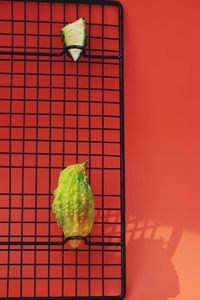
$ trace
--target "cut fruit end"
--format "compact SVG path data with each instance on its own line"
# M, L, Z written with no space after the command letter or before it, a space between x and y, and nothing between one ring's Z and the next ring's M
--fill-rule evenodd
M71 249L74 250L77 248L78 248L78 247L82 241L83 240L77 240L79 239L75 240L69 240L68 242Z
M76 61L79 59L79 58L82 52L82 50L78 49L71 49L69 50L68 50L71 55L71 56L75 62Z

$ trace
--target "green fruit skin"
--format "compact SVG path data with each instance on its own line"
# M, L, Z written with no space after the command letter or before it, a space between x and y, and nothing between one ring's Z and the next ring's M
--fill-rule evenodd
M52 206L52 210L55 215L56 220L59 227L63 229L64 235L65 237L76 236L87 236L91 231L94 220L95 213L94 212L94 200L92 191L88 181L88 178L86 174L86 163L71 165L64 169L60 174L58 185L54 192L54 200ZM69 240L69 244L73 249L77 248L81 241L82 240Z

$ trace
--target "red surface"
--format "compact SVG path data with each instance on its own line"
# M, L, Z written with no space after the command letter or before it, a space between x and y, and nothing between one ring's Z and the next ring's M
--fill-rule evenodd
M200 26L200 4L198 0L186 1L175 0L165 1L121 0L124 7L125 35L125 108L126 176L127 239L127 300L199 300L200 296L199 282L200 272L200 246L199 197L200 193L199 184L200 146L199 131L200 127L199 114L200 106L199 102L200 94L199 86L200 52L199 32ZM37 287L39 296L47 295L47 281L38 278ZM28 295L33 294L33 282L24 280L24 291ZM57 280L51 279L51 293L55 294L62 289ZM13 292L14 297L19 290L19 281L10 281L10 288ZM12 263L20 263L19 251L15 251L10 258ZM95 292L101 291L101 281L96 280L92 287ZM46 263L47 255L44 251L44 257L38 254L37 261ZM34 273L32 268L23 268L24 276ZM2 285L1 291L2 295L6 295L6 281L1 281ZM59 257L52 251L51 262L58 262ZM12 267L10 273L14 276L18 276L19 269ZM37 268L37 273L41 276L47 272L45 268ZM25 255L26 263L32 263L34 258L30 255ZM2 252L1 261L7 261L7 252ZM65 292L74 295L74 284ZM84 293L84 281L80 285L80 293ZM2 276L6 277L6 268L2 267ZM60 276L52 266L52 271L55 276ZM111 292L111 288L107 284L106 291ZM12 188L17 190L20 186L16 184ZM75 259L72 254L65 259ZM30 16L34 18L35 14L34 9ZM2 179L9 175L2 173ZM65 271L72 274L74 269ZM80 257L80 261L85 261L85 257ZM15 214L13 218L22 218ZM94 257L95 263L100 257ZM94 275L99 270L93 269ZM17 204L21 199L16 197ZM97 19L99 14L93 14ZM6 185L2 184L3 188L7 189ZM30 70L34 67L29 64Z
M199 39L200 23L200 1L185 1L175 0L165 1L121 0L124 7L125 30L125 108L126 150L126 186L127 232L127 300L200 300L199 280L200 276L200 223L199 219L200 203L200 190L199 186L200 170L200 140L199 136L200 128L200 70L200 43Z

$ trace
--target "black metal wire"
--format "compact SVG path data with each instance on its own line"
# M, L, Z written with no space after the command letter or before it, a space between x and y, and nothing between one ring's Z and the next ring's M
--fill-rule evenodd
M121 139L120 148L120 179L121 183L120 187L120 191L121 197L120 195L121 203L121 231L122 241L126 242L125 241L126 231L126 226L125 221L126 223L125 214L125 164L124 160L125 144L124 139L125 141L124 132L124 63L123 65L124 58L124 54L123 31L123 10L121 4L120 6L118 20L119 18L119 30L120 34L119 45L121 55L120 58L119 70L120 76L119 80L120 88L120 115L122 116L120 120L120 141ZM121 283L121 293L119 297L124 298L126 294L126 251L125 247L122 247L121 262L122 267L121 270L122 279L123 279Z
M51 57L53 56L57 57L62 56L66 53L68 49L82 49L83 51L82 56L86 58L106 59L116 59L120 58L120 56L112 55L107 55L101 56L103 55L97 55L87 54L86 50L84 47L76 45L69 45L71 46L66 46L62 51L58 53L40 52L22 51L14 51L13 50L12 55L17 55L36 56L44 56ZM0 51L0 55L9 55L12 53L9 51L4 50L6 51ZM93 50L95 50L94 48Z
M66 149L65 144L65 134L66 130L65 126L66 120L66 97L67 99L66 90L66 81L65 79L67 74L66 65L67 64L64 64L64 68L63 87L64 87L63 96L64 100L63 105L63 126L62 131L63 145L62 150L63 154L62 159L62 167L64 170L65 166L65 155L64 155L68 149ZM64 248L64 242L62 245L62 297L64 297L64 278L65 274L64 267L64 257L65 253ZM65 25L66 21L66 13L65 4L63 1L63 25Z
M5 76L0 83L0 172L6 170L7 187L0 187L0 255L8 254L0 263L0 280L5 287L5 292L0 288L0 299L18 298L22 299L41 299L40 286L44 283L43 294L50 299L118 299L123 297L125 292L125 225L124 184L123 73L123 63L122 8L117 1L83 0L62 1L17 1L9 0L0 2L0 11L7 2L10 6L10 14L0 17L0 24L6 21L8 25L7 32L0 26L0 36L10 41L10 45L0 44L0 61L8 67L0 69L0 76ZM92 186L100 185L94 194L96 215L93 232L87 237L80 236L64 238L61 232L55 235L54 231L57 225L51 213L52 193L52 186L61 169L73 162L80 162L89 159L88 176ZM87 28L87 49L75 45L62 50L54 41L59 37L54 28L55 24L63 26L68 22L69 7L72 3L76 18L81 16L81 6L84 5L88 13ZM69 48L83 49L82 56L78 62L73 62L65 54ZM116 10L119 18L117 24L108 24L105 11L108 7ZM116 185L121 185L119 192L111 188L107 191L106 176L116 176ZM67 242L71 239L83 240L80 248L72 253L67 246ZM60 21L55 21L53 17L55 5L60 2L63 8L63 16ZM42 20L43 4L47 5L49 12L49 20ZM36 8L36 17L32 21L29 15L31 2ZM101 21L96 23L94 12L98 5L101 11ZM115 28L118 33L116 37L110 37L105 34L109 28ZM49 48L41 46L40 37L49 37ZM121 289L111 296L108 287L120 285ZM59 286L56 297L52 290L52 281L56 281ZM92 48L93 38L101 40L101 47ZM28 46L28 38L36 36L36 46ZM93 25L102 28L99 35L93 34ZM119 42L117 48L105 46L107 42ZM119 271L110 276L108 268L118 267ZM41 24L50 26L45 34L40 31ZM25 293L27 281L31 286L28 298ZM35 33L28 33L28 25L35 26ZM42 174L46 177L46 187L41 186ZM46 273L41 275L37 269L44 266ZM70 266L75 270L72 274L65 270ZM23 8L20 12L16 6L20 2ZM53 267L57 267L58 275L52 273ZM74 259L66 262L66 258L71 255ZM101 292L96 287L98 280L101 287ZM15 36L23 39L16 43ZM58 263L53 254L61 258ZM99 257L98 264L94 260L95 256ZM26 267L33 268L26 274ZM40 255L44 257L44 261L39 261ZM17 33L17 24L22 27ZM19 282L18 286L13 289L15 282ZM17 19L21 12L23 19ZM85 271L84 276L81 272L83 266ZM57 105L61 109L53 111ZM1 272L6 267L6 274ZM12 272L14 266L17 274ZM86 287L83 292L83 281ZM44 71L43 62L47 66ZM112 255L109 261L107 255ZM31 262L27 261L32 255ZM15 181L20 184L16 187ZM115 261L111 258L116 255ZM97 87L95 80L99 82ZM85 255L85 261L81 258Z
M11 214L12 194L12 174L11 170L12 160L12 115L12 97L13 93L12 92L12 87L10 90L10 105L9 124L9 139L8 137L9 143L9 190L9 195L8 222L8 250L7 248L8 253L8 257L7 262L8 266L9 266L10 262L10 246L11 226ZM11 29L14 33L14 17L13 0L11 2ZM11 59L10 74L11 72L10 81L10 86L12 86L13 82L13 56L11 53ZM10 272L10 268L8 267L7 270L7 283L6 296L8 299L9 293L9 282ZM12 47L12 51L13 49L13 42L14 38L12 35L12 41L11 39Z
M76 84L75 82L76 88L76 163L78 163L79 157L79 80L78 76L79 72L79 65L77 62L76 67ZM75 257L75 293L75 297L79 296L78 295L78 251L79 250L75 249L76 252ZM75 7L76 13L75 12L77 21L79 18L79 12L78 5L78 1L76 1L76 9Z
M23 279L23 243L24 227L24 223L23 225L24 219L24 181L25 171L24 167L25 163L25 144L24 139L25 139L26 119L26 90L24 87L23 98L23 119L22 140L23 138L22 147L22 177L21 184L22 182L21 191L22 195L21 202L21 209L22 207L21 214L22 214L21 219L22 220L21 227L21 244L20 263L21 263L20 270L20 296L22 299L23 282L22 277ZM24 75L24 86L26 86L26 55L24 55L24 69L23 67ZM26 47L26 24L24 21L24 47ZM24 2L24 18L26 21L26 2ZM37 209L34 211L37 212ZM35 236L37 236L36 234L35 232ZM37 226L36 223L35 226Z
M50 195L51 191L51 181L52 183L51 174L51 169L52 161L51 157L52 149L52 141L51 143L52 137L52 133L51 129L52 125L52 105L51 101L52 97L52 31L52 21L53 23L52 16L52 2L50 2L50 8L49 6L50 12L50 67L49 86L49 107L50 105L49 114L49 127L50 125L49 134L49 162L48 162L50 167L48 175L49 193ZM48 225L48 291L47 296L50 297L50 265L51 261L50 259L51 251L50 246L51 228L51 224L49 220ZM51 196L49 196L48 202L48 206L51 207ZM49 209L48 214L48 218L50 221L51 217L51 212Z
M105 141L104 132L105 125L104 122L105 113L104 115L104 93L102 93L102 171L102 207L104 210L104 177L103 179L104 173L105 164L104 161L104 139ZM104 66L104 47L105 49L104 42L104 36L105 38L104 31L104 14L105 8L103 3L101 7L102 29L102 72L102 88L103 92L105 90L104 75L105 71ZM104 297L105 293L105 283L104 279L105 275L104 266L104 245L102 245L102 279L103 277L102 284L102 294ZM104 217L104 212L102 215L102 241L104 244L104 222L105 224Z
M89 162L89 166L91 166L91 143L91 116L90 118L91 112L91 59L90 55L91 55L90 51L91 45L91 27L90 24L88 29L89 37L89 42L88 40L89 47L88 66L88 75L87 73L88 79L88 111L89 117L88 121L89 131L89 147L88 152ZM88 252L88 281L89 279L88 288L88 294L90 297L91 293L91 251L90 242L91 244L90 234L88 238L89 239ZM89 23L91 23L91 4L89 4ZM89 168L89 182L92 184L91 168L90 170Z

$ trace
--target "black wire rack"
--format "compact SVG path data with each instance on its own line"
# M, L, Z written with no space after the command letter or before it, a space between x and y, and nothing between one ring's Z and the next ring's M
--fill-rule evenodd
M72 1L24 1L0 1L0 215L0 299L97 299L122 299L125 294L125 220L124 185L124 119L123 96L123 13L121 4L116 1L86 0ZM60 171L68 165L86 160L88 159L88 177L94 193L96 217L91 234L87 237L72 237L65 239L58 227L51 209L53 198L52 192L56 188ZM85 17L87 29L87 46L78 62L74 62L67 56L60 37L60 29L68 23L81 17ZM73 251L68 248L67 241L74 238L83 240L79 248Z

